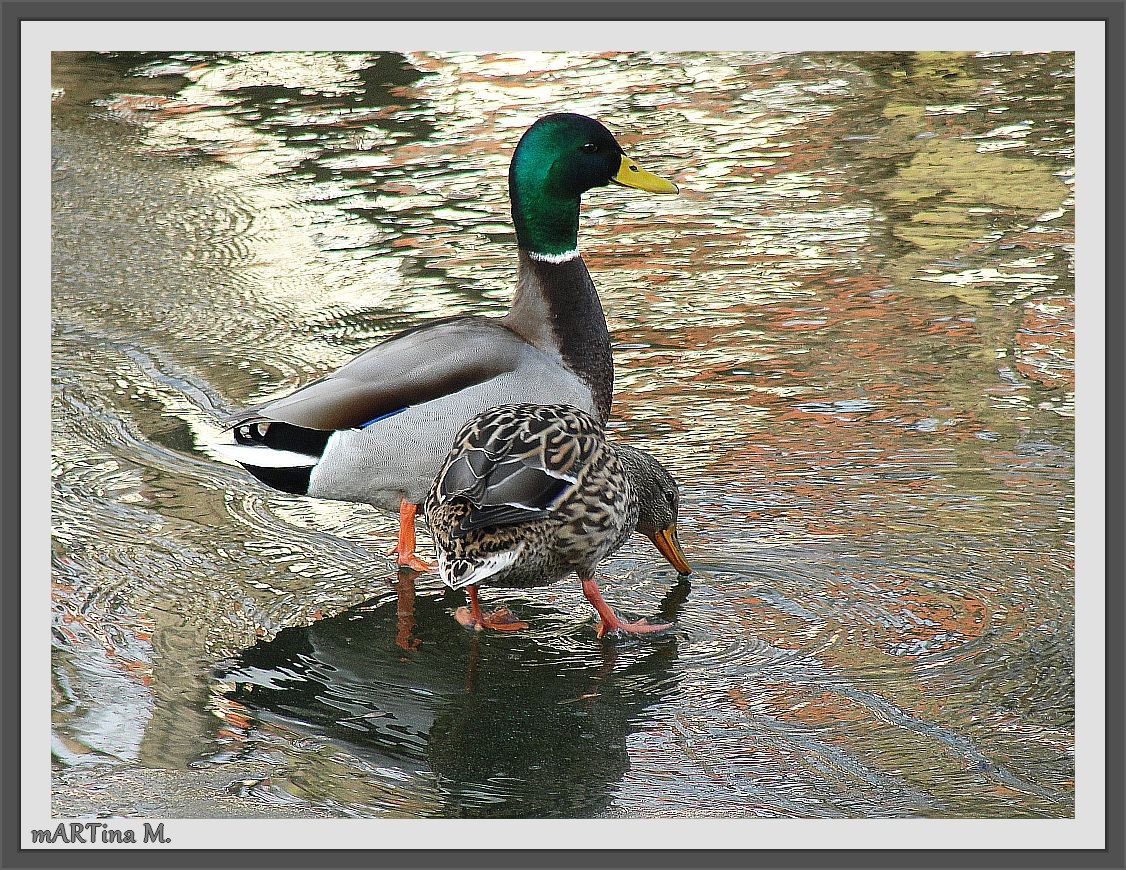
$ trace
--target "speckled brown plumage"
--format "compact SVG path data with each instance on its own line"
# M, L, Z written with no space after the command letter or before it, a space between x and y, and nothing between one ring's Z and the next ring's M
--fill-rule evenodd
M652 456L633 447L607 442L593 417L569 405L517 405L501 406L478 415L461 430L423 505L438 554L438 568L445 583L455 588L482 584L509 587L530 587L552 583L575 571L583 581L592 580L597 565L623 545L633 531L674 539L678 498L675 481ZM676 544L674 564L687 568Z

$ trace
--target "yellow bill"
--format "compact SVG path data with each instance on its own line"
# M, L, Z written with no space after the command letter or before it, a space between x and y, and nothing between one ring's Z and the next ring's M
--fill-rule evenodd
M677 194L679 190L676 184L642 169L638 164L623 155L618 172L612 177L612 181L625 186L659 194Z
M690 575L692 570L688 564L680 546L677 534L676 524L674 522L671 526L656 533L652 538L653 543L670 564L682 575Z

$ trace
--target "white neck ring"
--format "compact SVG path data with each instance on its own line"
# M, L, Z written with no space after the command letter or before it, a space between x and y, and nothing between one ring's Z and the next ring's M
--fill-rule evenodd
M579 253L577 248L557 254L547 254L528 251L529 257L537 261L557 264L570 261L578 257Z

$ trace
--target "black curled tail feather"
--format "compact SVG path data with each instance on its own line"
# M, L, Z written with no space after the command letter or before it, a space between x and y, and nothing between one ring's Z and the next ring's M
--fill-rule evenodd
M326 445L333 432L305 428L282 422L259 419L251 419L235 424L233 433L236 443L304 454L316 457L322 456Z
M307 495L312 471L317 460L322 455L333 432L308 429L283 422L258 419L251 419L234 424L233 432L235 444L262 449L264 455L271 450L285 451L310 456L309 465L287 466L277 466L269 463L255 464L251 458L238 457L237 461L249 472L265 485L283 492L298 495Z

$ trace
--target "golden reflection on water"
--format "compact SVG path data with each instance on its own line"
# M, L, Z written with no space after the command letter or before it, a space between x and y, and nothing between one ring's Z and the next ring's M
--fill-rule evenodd
M246 801L303 802L340 814L441 815L501 804L500 812L726 815L1070 815L1073 336L1072 58L1053 54L521 53L249 53L209 56L58 56L55 71L55 465L56 737L60 761L88 763L92 753L151 768L279 757L272 783L246 787ZM657 450L683 482L682 540L700 572L679 612L674 664L595 663L579 595L564 584L513 602L545 608L508 667L528 704L560 702L520 668L574 673L576 698L608 686L595 745L629 759L593 796L565 782L552 810L522 784L477 783L456 750L492 713L425 670L426 651L465 639L447 633L436 584L419 581L421 655L395 647L394 590L379 551L390 545L391 522L363 508L271 494L207 454L222 412L291 390L395 331L437 315L505 311L516 266L504 176L519 132L550 109L598 116L641 164L682 186L677 199L599 188L585 198L580 242L606 308L618 367L612 432ZM214 684L210 671L249 649L298 683L320 673L327 694L377 691L382 669L404 668L403 696L379 701L392 716L415 678L437 699L401 727L422 749L388 762L379 749L307 728L311 709L276 718L254 676ZM609 585L626 610L651 611L670 583L637 545L609 565ZM392 645L352 662L347 691L332 682L344 639L361 630ZM439 766L463 779L464 793L435 784ZM118 696L130 699L110 727L105 712ZM582 723L569 713L554 720L562 733ZM313 622L308 634L275 636Z

